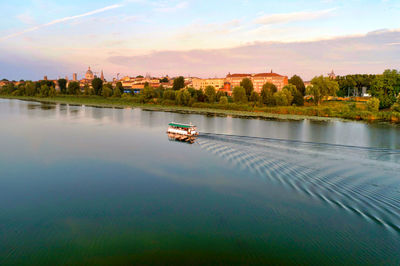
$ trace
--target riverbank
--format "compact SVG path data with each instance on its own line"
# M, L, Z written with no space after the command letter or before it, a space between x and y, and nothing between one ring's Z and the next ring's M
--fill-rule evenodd
M386 111L382 111L374 113L357 108L356 104L351 105L344 103L333 103L327 102L320 106L297 107L293 106L275 107L258 107L246 105L229 104L227 105L200 103L196 103L192 107L172 105L166 105L154 103L138 103L135 98L107 98L96 96L69 96L43 97L20 96L0 95L0 98L7 99L14 99L47 103L53 103L82 105L95 107L122 108L140 108L145 110L171 112L197 114L238 117L245 118L274 119L279 120L302 120L306 119L318 121L327 121L340 119L343 120L359 120L371 122L378 121L397 123L400 121L400 113Z

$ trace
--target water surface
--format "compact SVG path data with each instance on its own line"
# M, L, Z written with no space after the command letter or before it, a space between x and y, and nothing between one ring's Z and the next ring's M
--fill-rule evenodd
M371 124L351 122L272 121L145 111L138 109L111 109L64 105L53 105L11 100L0 100L0 264L95 264L160 263L181 264L220 263L257 264L266 263L315 264L400 264L400 128L389 124ZM202 133L193 145L167 140L166 125L171 121L196 123Z

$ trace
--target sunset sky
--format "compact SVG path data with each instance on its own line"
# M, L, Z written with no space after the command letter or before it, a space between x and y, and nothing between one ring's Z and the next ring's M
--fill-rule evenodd
M207 77L224 76L229 72L263 72L273 70L278 73L288 75L298 74L307 80L316 75L325 74L334 69L337 74L366 73L379 73L388 68L400 69L400 0L302 0L258 1L244 0L212 1L208 0L166 1L135 0L107 1L67 0L57 1L37 0L29 1L17 0L0 2L0 78L19 79L39 79L46 75L50 78L69 76L75 71L80 79L89 65L97 72L104 70L106 78L110 79L118 73L122 75L136 75L149 73L153 75L177 75Z

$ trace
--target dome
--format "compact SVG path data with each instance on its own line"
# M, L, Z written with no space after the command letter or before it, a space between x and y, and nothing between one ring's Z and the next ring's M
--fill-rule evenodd
M90 68L91 67L89 67L85 75L85 79L91 80L94 79L94 75Z
M90 68L90 66L88 70L87 69L86 75L93 75L93 73Z

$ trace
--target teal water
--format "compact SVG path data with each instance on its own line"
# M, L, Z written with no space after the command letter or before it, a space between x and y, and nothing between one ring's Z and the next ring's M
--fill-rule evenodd
M64 105L56 105L0 99L0 265L143 264L386 264L399 265L400 259L400 128L392 125L334 121L330 122L250 120L228 117L217 117L146 111L138 109L111 109ZM165 133L169 121L194 122L202 133L193 145L170 140Z

